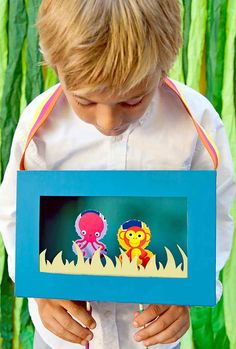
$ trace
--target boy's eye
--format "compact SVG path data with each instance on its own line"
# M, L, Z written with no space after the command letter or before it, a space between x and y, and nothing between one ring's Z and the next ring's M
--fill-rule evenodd
M137 100L130 102L124 102L120 104L124 106L125 107L126 107L130 108L135 107L142 103L143 99L143 98L141 99L137 101Z
M82 103L77 100L76 99L76 103L80 106L85 107L89 107L94 105L97 103L88 102L84 102Z
M124 102L120 103L120 105L126 108L132 108L137 106L142 103L143 97L142 99L137 102L138 101L130 102ZM86 107L90 107L95 105L98 103L89 102L85 102L81 103L80 101L76 100L76 102L79 106Z

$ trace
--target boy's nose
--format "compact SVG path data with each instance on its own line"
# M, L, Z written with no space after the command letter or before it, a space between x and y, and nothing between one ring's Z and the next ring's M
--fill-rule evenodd
M96 113L97 113L96 118L96 123L98 127L104 131L108 132L116 129L120 127L122 123L122 118L113 107L108 106L104 105L101 105L97 108Z

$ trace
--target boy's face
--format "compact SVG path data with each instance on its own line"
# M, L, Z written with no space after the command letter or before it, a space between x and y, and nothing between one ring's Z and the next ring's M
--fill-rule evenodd
M116 95L108 96L106 92L83 95L77 91L71 92L66 88L62 74L59 67L57 67L58 76L65 94L69 103L77 115L84 121L93 125L103 134L107 136L115 136L123 133L128 128L130 124L142 117L150 103L157 87L160 81L160 74L154 74L149 80L147 86L146 85L147 81L145 81L127 94L122 96L114 96Z

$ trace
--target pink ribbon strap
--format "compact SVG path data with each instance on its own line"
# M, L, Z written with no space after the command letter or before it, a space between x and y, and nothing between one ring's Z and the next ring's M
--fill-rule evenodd
M40 104L35 113L34 119L27 138L23 154L20 163L20 170L26 170L25 157L26 151L29 144L39 129L45 122L50 115L51 112L55 106L57 101L61 95L63 91L61 85L57 85L50 95ZM175 85L173 81L168 78L164 78L164 83L175 93L182 103L193 123L204 146L208 152L211 157L215 171L218 168L219 164L220 155L216 145L213 140L203 127L196 121L192 114L182 93L179 88Z

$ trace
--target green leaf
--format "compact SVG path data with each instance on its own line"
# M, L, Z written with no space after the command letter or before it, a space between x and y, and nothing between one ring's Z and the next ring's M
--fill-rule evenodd
M175 63L168 75L172 78L179 81L184 83L183 64L183 51L182 46L179 51L179 53ZM181 30L183 34L183 23L184 11L183 4L181 1L180 5L181 13Z
M212 327L214 335L214 348L230 349L229 343L229 339L226 333L225 323L224 310L224 293L220 300L215 307L212 308ZM222 272L220 275L220 279L222 282Z
M183 24L183 71L185 83L187 81L188 67L188 53L189 35L191 23L191 12L192 0L182 0L183 2L184 7Z
M52 68L48 67L44 67L45 74L44 85L44 89L46 90L57 83L58 82L58 78L55 72Z
M2 238L1 233L0 234L0 286L2 281L4 268L5 258L5 251Z
M1 309L1 316L0 331L2 339L3 339L2 344L2 349L12 349L13 331L13 311L12 311L14 303L13 288L12 282L9 277L8 274L8 269L6 261L4 264L3 277L1 285L1 297L0 301Z
M19 347L19 343L20 333L21 323L20 318L22 305L23 299L21 298L15 298L14 308L13 323L13 329L14 327L13 334L13 348L11 349L18 349Z
M236 171L236 106L234 103L235 90L234 79L235 69L234 71L235 63L235 49L236 27L235 23L236 23L236 0L228 0L227 14L226 33L227 33L226 38L225 50L224 63L223 84L222 93L222 117L226 130L230 143L234 164L235 173ZM236 327L236 321L232 320ZM236 341L236 334L235 336L235 343ZM236 303L235 308L236 310Z
M215 349L213 345L214 341L213 337L213 333L211 323L211 308L207 307L203 308L204 307L194 307L192 308L191 309L191 316L192 324L193 336L194 348L197 349Z
M20 345L22 349L32 349L33 346L34 330L28 310L28 299L24 297L21 310L21 320L20 339Z
M223 270L224 304L224 308L225 324L226 330L230 343L230 349L236 349L236 331L235 333L236 320L235 316L236 310L235 286L236 284L236 272L235 274L236 266L236 225L235 223L234 236L233 243L230 257L226 265ZM236 201L235 201L231 212L236 224Z
M188 53L188 66L187 81L187 85L199 91L200 90L201 68L202 64L204 47L205 43L206 26L207 10L207 0L192 0L191 15L191 25L189 34Z
M0 63L0 78L1 76L0 83L0 102L2 98L2 97L4 78L7 65L8 51L8 40L7 31L8 11L8 0L1 0L0 3L0 14L1 12L0 21L0 34L1 32L0 39L0 58L1 56Z
M42 56L39 50L38 34L36 30L35 24L39 6L42 0L31 0L28 4L28 11L29 21L27 37L27 56L26 60L27 64L26 81L26 98L27 104L31 102L35 97L42 93L44 88L42 72L40 63L42 62Z
M1 0L0 3L0 14L1 12L0 21L0 34L1 32L0 39L0 58L1 56L0 63L0 106L1 106L3 90L5 73L6 72L8 55L8 39L7 32L8 10L8 0ZM0 128L0 183L2 180L3 176L1 162L1 158L2 136L2 131Z
M21 63L22 49L25 36L26 36L27 20L24 1L22 0L10 0L9 3L9 58L6 73L2 101L2 108L0 116L0 127L2 131L2 143L5 146L1 148L2 159L2 168L4 174L9 157L12 140L16 126L17 125L20 113L21 86L22 76L22 67Z
M226 29L227 7L227 2L224 0L209 0L208 3L207 33L206 40L206 48L207 56L206 54L207 74L207 96L214 106L219 114L221 114L222 108L222 100L221 96L223 83L224 61L224 57L226 37Z
M234 100L234 108L236 111L236 37L235 35L234 46L234 79L233 86L234 92L233 90ZM236 115L235 116L236 118Z

